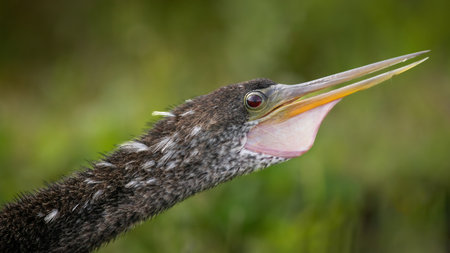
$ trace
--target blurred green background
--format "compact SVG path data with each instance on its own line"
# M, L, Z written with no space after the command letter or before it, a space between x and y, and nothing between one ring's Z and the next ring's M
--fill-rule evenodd
M150 115L153 110L165 110L189 98L207 93L221 86L258 77L266 77L282 83L297 83L399 55L431 48L430 60L412 70L381 85L345 99L329 114L320 130L314 147L302 157L238 179L193 197L120 237L98 252L428 252L450 252L450 241L450 4L448 0L404 1L333 1L329 0L279 1L256 0L184 1L9 1L0 1L0 204L10 201L20 192L33 190L85 166L118 144L140 134L148 122L157 120Z

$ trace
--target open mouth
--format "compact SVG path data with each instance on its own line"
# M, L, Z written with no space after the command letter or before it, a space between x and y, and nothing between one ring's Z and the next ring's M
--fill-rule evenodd
M318 79L300 84L292 85L276 84L262 91L269 99L269 110L257 119L259 123L248 133L245 148L252 151L276 156L289 158L299 156L311 148L313 144L318 130L322 121L335 104L344 97L354 93L374 86L414 67L428 59L428 57L401 67L376 75L351 84L314 96L301 99L307 94L321 90L357 79L406 61L430 51L423 51L389 59Z

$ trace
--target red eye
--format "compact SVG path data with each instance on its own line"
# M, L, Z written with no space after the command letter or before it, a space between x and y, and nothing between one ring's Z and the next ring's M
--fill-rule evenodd
M264 101L263 95L258 92L252 92L248 94L247 93L246 100L246 104L248 108L253 109L258 108Z

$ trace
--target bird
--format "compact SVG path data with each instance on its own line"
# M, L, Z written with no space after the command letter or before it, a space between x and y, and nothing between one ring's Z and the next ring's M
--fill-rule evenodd
M76 172L33 192L21 194L13 201L0 208L0 252L90 252L106 244L138 223L153 217L191 196L238 177L299 156L309 150L313 144L319 127L327 114L343 97L378 84L425 61L428 57L391 70L387 68L404 62L428 52L427 50L381 61L311 81L293 85L280 84L268 79L261 78L222 87L208 94L189 99L169 112L154 112L163 117L142 135L120 145L87 168ZM335 89L326 89L337 85L344 85ZM313 96L309 93L323 91ZM375 75L382 70L386 72Z

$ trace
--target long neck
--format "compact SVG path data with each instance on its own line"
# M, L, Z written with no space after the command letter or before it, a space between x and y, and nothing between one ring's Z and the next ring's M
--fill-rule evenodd
M212 186L202 175L201 169L191 162L181 164L178 152L174 149L174 140L167 137L162 137L154 144L149 136L145 138L124 144L116 152L95 164L89 169L64 179L32 194L25 195L14 203L4 206L0 212L0 252L18 251L23 252L39 251L46 252L69 252L73 251L82 252L93 250L129 228L135 223L146 219L157 214L198 191Z
M0 212L0 252L18 251L23 252L86 252L98 248L135 224L159 213L197 192L207 189L236 176L248 173L258 168L263 168L286 159L248 152L242 148L249 125L237 128L232 125L213 129L204 125L180 123L177 116L168 118L157 123L153 129L139 139L121 145L115 152L96 163L91 168L75 174L36 192L24 195L15 202L4 206Z

